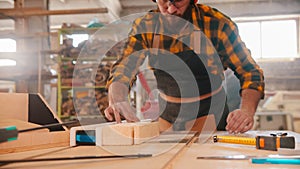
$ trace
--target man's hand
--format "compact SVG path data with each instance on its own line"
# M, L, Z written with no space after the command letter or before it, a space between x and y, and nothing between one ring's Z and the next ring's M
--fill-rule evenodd
M129 122L135 122L140 120L136 117L136 110L130 104L128 100L128 96L129 90L127 86L119 82L114 82L109 86L108 93L109 105L105 110L104 112L107 119L111 121L115 119L117 123L121 123L121 116L122 116Z
M254 122L254 118L252 114L252 113L247 112L243 112L241 109L237 109L227 115L229 116L227 118L227 123L226 130L230 132L228 133L243 133L249 130L253 127Z
M249 130L253 127L254 121L254 116L259 102L262 96L262 95L259 91L251 89L245 89L242 91L241 100L241 108L230 112L227 118L227 123L226 130L230 133L243 133Z
M136 122L140 120L137 118L135 113L136 111L129 103L128 101L122 101L124 102L120 102L114 103L110 105L106 108L104 112L107 119L111 121L114 119L115 119L117 123L120 123L121 121L121 115L129 122Z

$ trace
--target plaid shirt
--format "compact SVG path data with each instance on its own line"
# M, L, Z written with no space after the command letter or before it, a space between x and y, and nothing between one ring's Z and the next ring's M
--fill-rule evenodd
M236 24L231 19L215 9L201 4L198 4L191 8L191 15L190 22L197 28L202 31L211 42L217 52L218 55L223 67L221 71L225 70L229 68L233 70L240 81L241 85L241 89L254 89L260 91L264 95L264 78L262 69L258 66L251 56L250 51L248 50L238 34L238 30ZM107 88L113 81L118 81L130 86L131 86L135 79L139 67L143 62L148 53L146 51L153 46L154 30L158 21L160 25L163 25L162 20L153 20L152 16L145 17L145 16L135 20L131 31L122 55L119 60L115 63L111 70L111 73L107 83ZM173 53L178 53L189 49L191 48L179 42L176 38L171 39L164 36L160 36L159 49L163 49ZM212 60L207 63L212 72L218 70L213 68L214 64L209 64L215 62ZM205 53L213 53L208 47ZM160 26L160 30L155 30L161 33L163 30ZM150 12L159 12L157 9ZM223 76L223 72L219 75Z

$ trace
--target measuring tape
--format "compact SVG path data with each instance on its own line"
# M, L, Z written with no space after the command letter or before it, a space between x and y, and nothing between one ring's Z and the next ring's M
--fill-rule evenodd
M213 139L214 142L230 143L237 144L251 145L255 145L257 149L260 149L277 151L278 148L287 148L294 149L295 147L295 138L292 136L257 136L254 138L243 137L233 136L214 136Z
M213 139L214 142L231 143L237 144L252 145L256 145L256 138L241 137L235 136L214 136Z

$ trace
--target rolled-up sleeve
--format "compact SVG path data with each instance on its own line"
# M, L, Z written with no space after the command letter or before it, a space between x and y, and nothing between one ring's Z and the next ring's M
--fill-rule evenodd
M246 47L244 43L239 36L237 26L232 22L225 22L222 27L222 31L219 32L220 39L219 44L218 50L222 60L223 60L223 64L226 69L228 67L233 70L240 81L241 90L246 89L254 89L262 93L262 98L264 98L264 87L265 87L263 70L259 66L253 59L251 56L250 50Z

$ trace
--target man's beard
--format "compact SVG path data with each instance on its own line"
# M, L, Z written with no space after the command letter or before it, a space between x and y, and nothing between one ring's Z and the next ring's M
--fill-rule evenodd
M168 15L170 14L163 15L164 27L167 30L171 32L169 33L178 33L188 25L186 24L190 21L191 17L191 6L189 6L186 11L183 15Z
M177 33L185 24L186 26L186 20L182 19L183 18L178 16L172 15L165 15L164 18L165 24L164 22L164 27L168 30L169 30L173 33Z

